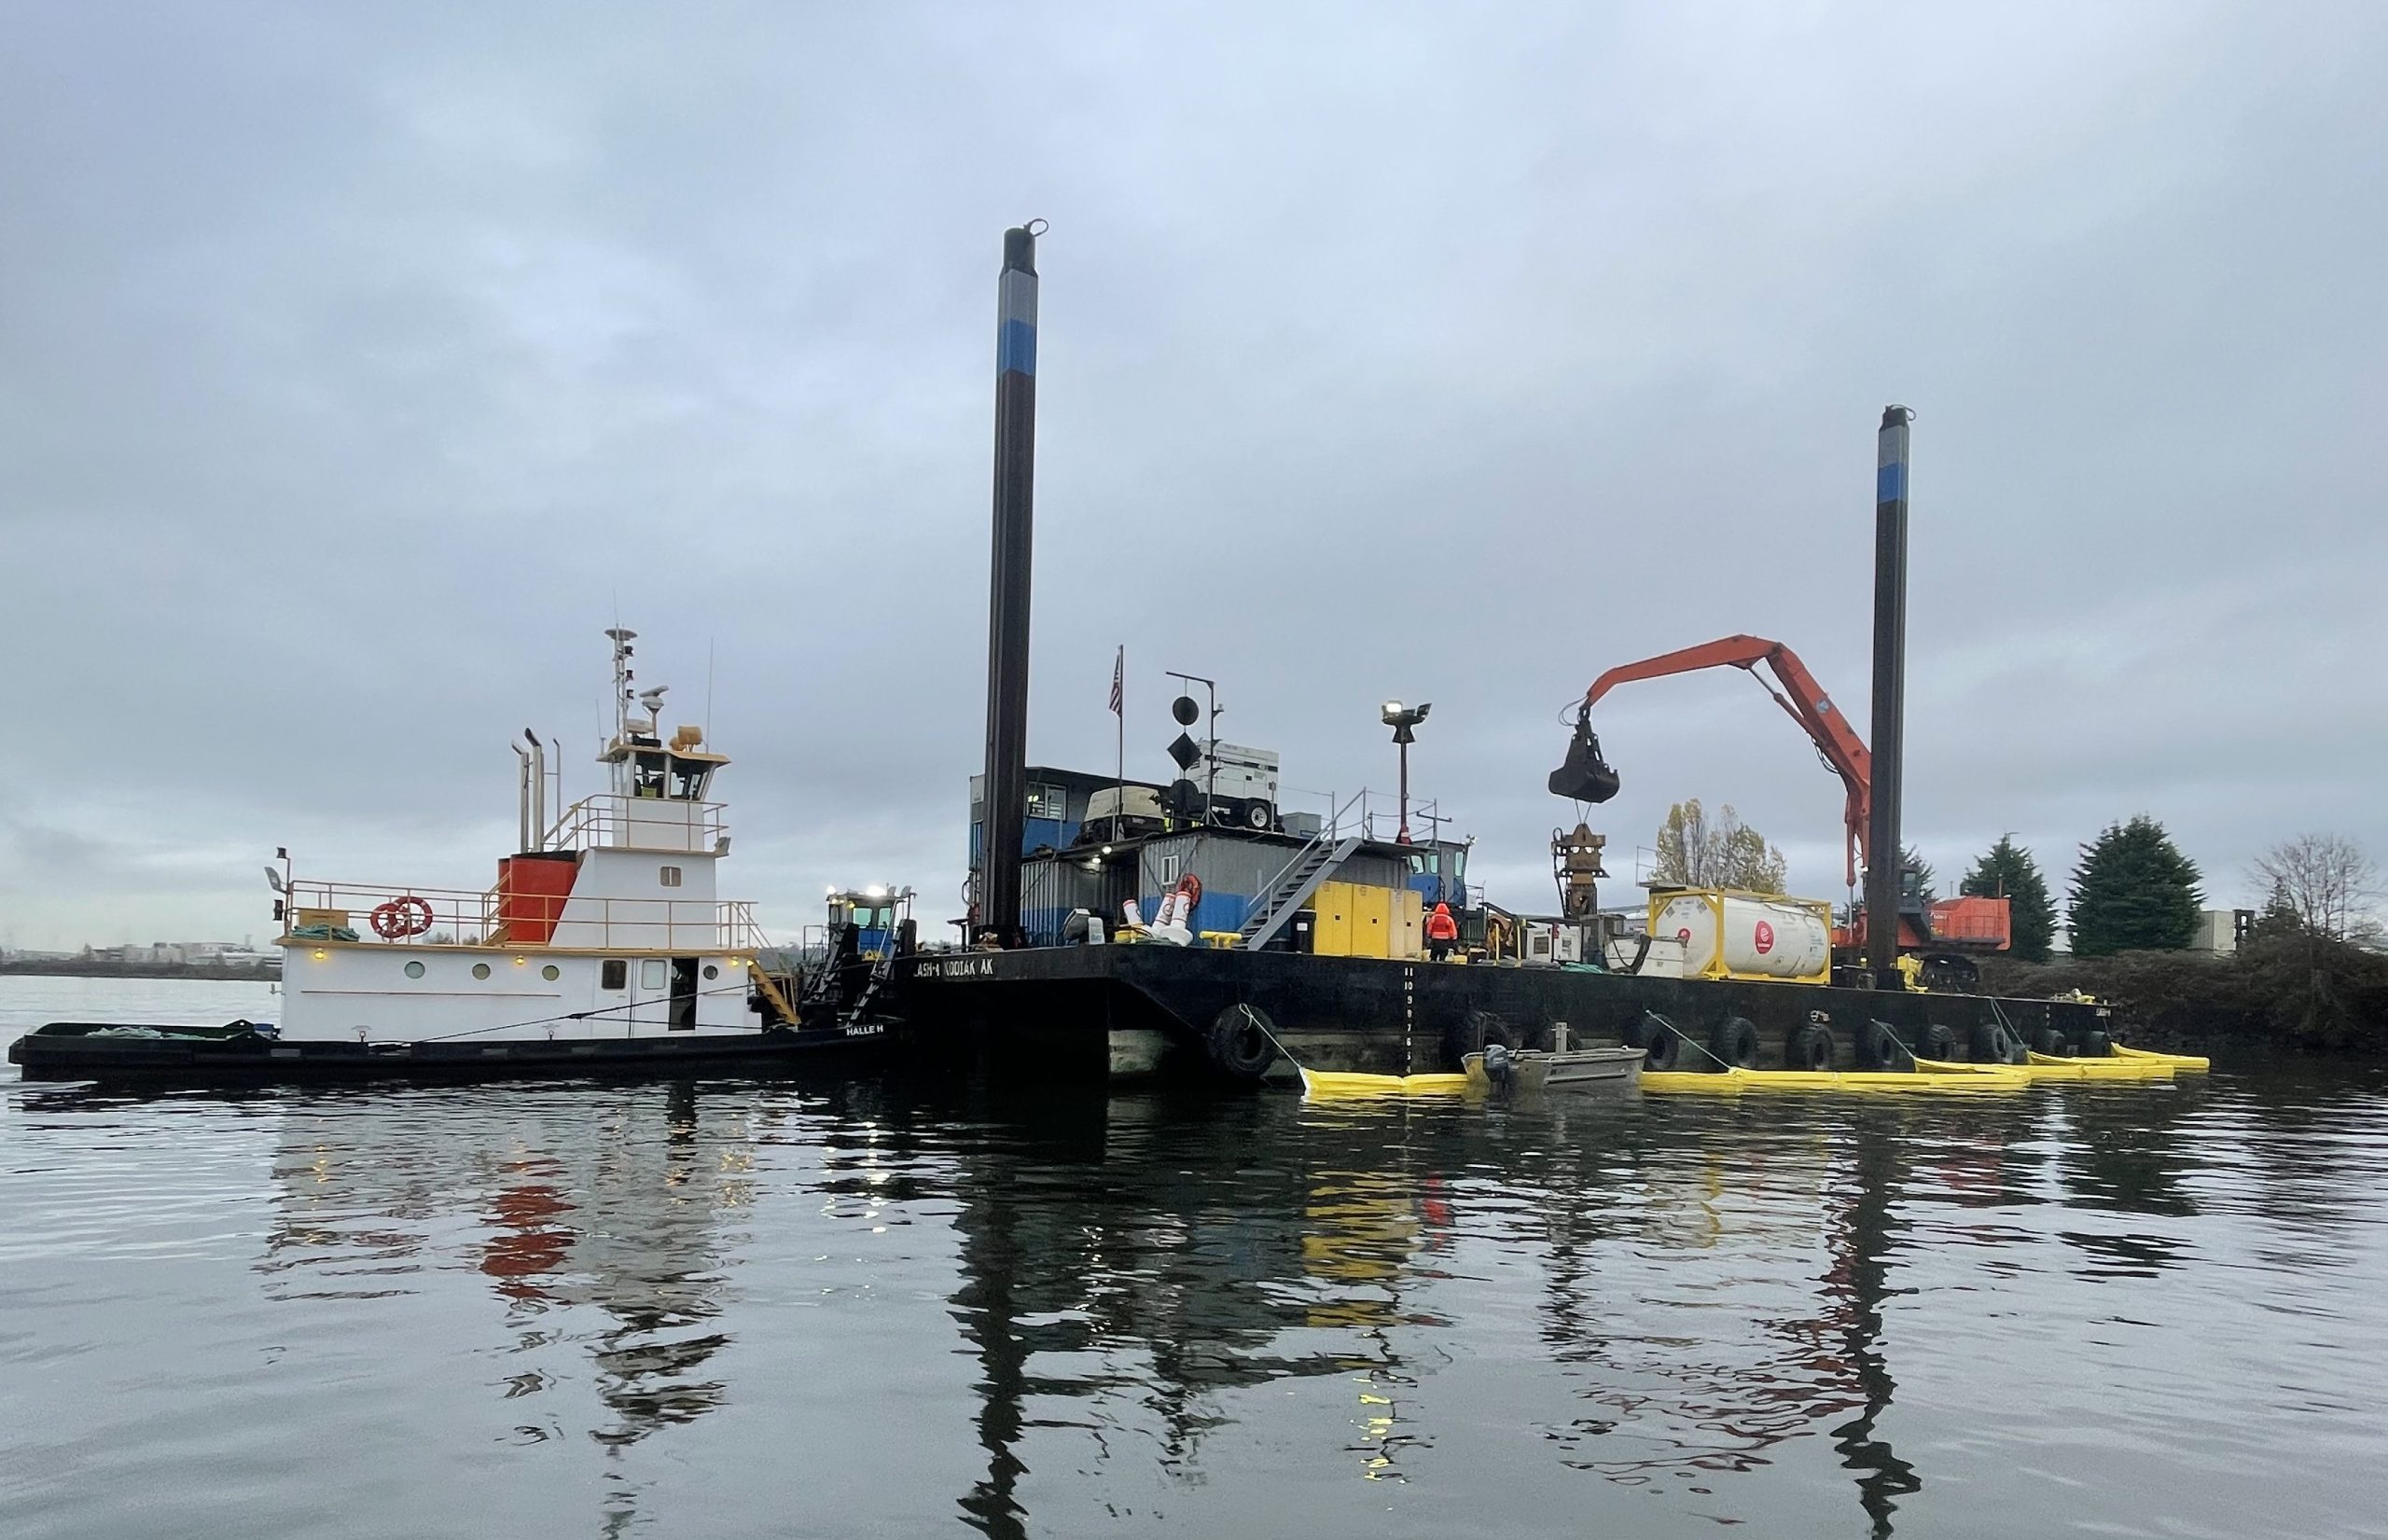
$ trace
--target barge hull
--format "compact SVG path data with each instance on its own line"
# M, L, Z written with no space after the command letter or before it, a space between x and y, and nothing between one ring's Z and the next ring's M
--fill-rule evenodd
M354 1082L374 1080L477 1080L669 1074L690 1070L756 1071L850 1061L877 1052L884 1044L876 1028L820 1028L679 1038L646 1037L609 1041L376 1044L312 1041L296 1044L222 1029L165 1029L168 1036L94 1036L88 1023L62 1023L29 1034L10 1046L7 1056L27 1080L194 1085Z
M1168 1079L1214 1073L1206 1044L1221 1015L1247 1006L1263 1016L1282 1047L1312 1069L1402 1075L1457 1071L1489 1021L1521 1047L1547 1047L1551 1025L1565 1021L1574 1041L1623 1040L1651 1012L1702 1047L1732 1018L1756 1028L1758 1068L1785 1068L1786 1045L1800 1027L1820 1026L1831 1034L1838 1065L1859 1068L1855 1044L1867 1024L1880 1021L1910 1049L1941 1026L1954 1041L1923 1057L1966 1057L1976 1026L2002 1025L2026 1047L2060 1040L2071 1051L2099 1051L2111 1024L2110 1006L2083 1003L1867 990L1779 982L1647 978L1574 968L1451 964L1132 944L924 955L900 964L901 1020L889 1028L895 1059L913 1068L968 1067L1089 1077L1118 1073L1122 1037L1145 1038L1160 1051L1133 1057ZM1701 1049L1684 1047L1679 1068L1707 1068Z

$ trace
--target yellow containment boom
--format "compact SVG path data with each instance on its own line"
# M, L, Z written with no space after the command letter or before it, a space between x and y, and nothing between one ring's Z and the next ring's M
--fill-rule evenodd
M2173 1078L2176 1066L2160 1056L2148 1060L2117 1057L2065 1058L2034 1052L2031 1052L2026 1069L2036 1079L2104 1080L2168 1080Z
M1347 1072L1314 1071L1301 1066L1299 1070L1306 1096L1314 1099L1433 1094L1463 1094L1469 1089L1466 1075L1444 1073L1400 1075Z
M1640 1080L1642 1090L1659 1094L1734 1094L1777 1091L1876 1093L2019 1091L2031 1086L2031 1076L2021 1066L1978 1065L1919 1061L1917 1071L1808 1072L1804 1071L1763 1071L1731 1068L1716 1072L1644 1072Z
M2111 1048L2112 1055L2118 1058L2137 1061L2165 1063L2179 1071L2202 1072L2210 1070L2212 1061L2204 1056L2167 1054L2114 1045Z

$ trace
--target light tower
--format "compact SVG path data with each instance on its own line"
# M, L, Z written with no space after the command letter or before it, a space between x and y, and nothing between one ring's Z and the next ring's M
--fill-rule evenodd
M1381 719L1394 729L1393 740L1397 746L1399 757L1399 822L1396 839L1398 843L1411 843L1411 837L1408 822L1409 796L1408 750L1414 738L1413 728L1426 718L1431 709L1431 702L1422 703L1415 708L1408 708L1398 700L1384 702Z

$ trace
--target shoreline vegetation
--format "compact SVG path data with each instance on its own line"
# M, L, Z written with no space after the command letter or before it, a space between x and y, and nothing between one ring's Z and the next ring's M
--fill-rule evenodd
M2041 997L2077 990L2118 1007L2131 1041L2141 1046L2224 1051L2257 1049L2316 1054L2388 1054L2388 955L2348 941L2290 929L2254 934L2233 953L2225 955L2171 950L2123 951L2101 957L2060 957L2038 964L2004 958L1985 959L1980 969L1983 991L1997 995Z
M65 958L39 960L20 959L0 962L0 976L185 979L251 982L279 982L282 973L268 963L247 963L229 965L208 963L189 964L130 964L110 960Z

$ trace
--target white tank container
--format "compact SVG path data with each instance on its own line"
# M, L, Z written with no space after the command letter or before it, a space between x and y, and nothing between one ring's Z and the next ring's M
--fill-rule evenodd
M1830 908L1826 902L1788 898L1766 898L1702 889L1654 897L1649 929L1653 936L1675 936L1684 945L1683 972L1686 977L1767 978L1808 982L1829 982L1831 961Z

